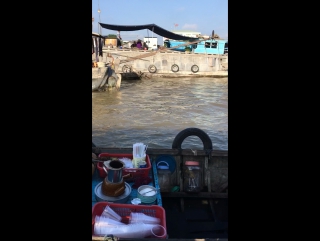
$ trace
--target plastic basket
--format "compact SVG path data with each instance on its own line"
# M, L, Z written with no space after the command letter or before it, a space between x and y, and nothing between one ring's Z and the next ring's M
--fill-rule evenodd
M150 159L148 155L146 155L146 167L144 168L124 168L122 171L123 175L130 174L134 180L135 177L147 177L149 176L149 172L151 168L151 164ZM99 158L107 157L112 158L112 157L119 158L128 158L132 160L133 158L133 154L119 154L105 153L101 153L99 156ZM107 174L106 173L103 169L103 162L99 162L97 163L97 167L99 174L99 175L101 178L105 178Z
M97 202L92 208L92 234L94 237L94 222L96 216L100 216L107 205L111 208L119 215L122 217L121 223L122 222L128 224L130 220L130 216L131 212L138 212L143 213L150 216L155 217L160 219L160 225L164 227L167 231L166 222L166 217L164 208L160 206L154 205L139 205L123 204L107 202ZM162 238L166 240L167 237Z

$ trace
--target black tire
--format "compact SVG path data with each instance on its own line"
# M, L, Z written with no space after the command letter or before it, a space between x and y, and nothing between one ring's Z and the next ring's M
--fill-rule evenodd
M151 65L148 67L148 71L151 73L156 73L157 69L155 65Z
M122 68L122 72L126 73L130 73L131 72L131 68L127 65L124 65Z
M179 70L179 66L177 64L173 64L171 67L172 72L178 72Z
M189 128L182 130L175 138L172 144L172 149L181 149L182 142L188 137L191 136L196 136L200 138L203 143L204 149L204 150L208 150L208 149L212 150L212 142L210 138L205 132L200 129L196 128Z
M199 71L199 67L196 65L192 65L191 67L191 71L194 73L198 72Z

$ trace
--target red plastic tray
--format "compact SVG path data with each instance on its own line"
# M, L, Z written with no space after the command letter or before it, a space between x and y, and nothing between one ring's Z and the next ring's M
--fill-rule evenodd
M151 164L150 159L148 155L146 155L146 167L144 168L124 168L122 172L123 175L131 174L132 178L139 177L147 177L149 176L149 172L151 168ZM106 153L102 153L98 156L101 158L101 157L105 157L126 158L133 159L133 154L120 154ZM101 178L105 178L106 177L106 173L103 169L103 164L102 162L98 162L97 167L99 174L99 175Z
M94 222L96 216L100 216L105 208L108 204L117 214L119 214L122 218L121 222L125 223L129 223L130 219L130 216L131 212L138 212L143 213L150 216L155 217L160 219L160 225L162 225L167 231L166 222L166 217L164 208L160 206L154 205L137 205L125 204L106 202L97 202L92 208L92 234L94 237ZM166 240L167 237L162 238Z

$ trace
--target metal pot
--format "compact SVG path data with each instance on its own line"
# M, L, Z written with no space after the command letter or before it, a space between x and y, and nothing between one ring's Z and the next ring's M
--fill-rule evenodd
M103 164L105 168L104 169L107 174L107 176L106 178L109 182L114 183L118 183L122 182L124 178L131 177L131 174L123 175L122 176L122 171L125 167L125 164L121 161L117 159L113 160L111 160L111 161L105 164L105 163Z

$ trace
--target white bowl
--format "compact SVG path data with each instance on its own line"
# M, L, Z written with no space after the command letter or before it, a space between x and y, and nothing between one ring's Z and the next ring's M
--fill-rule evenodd
M137 191L137 197L140 198L142 203L151 203L155 201L157 196L157 189L155 187L148 185L143 185L139 187Z

